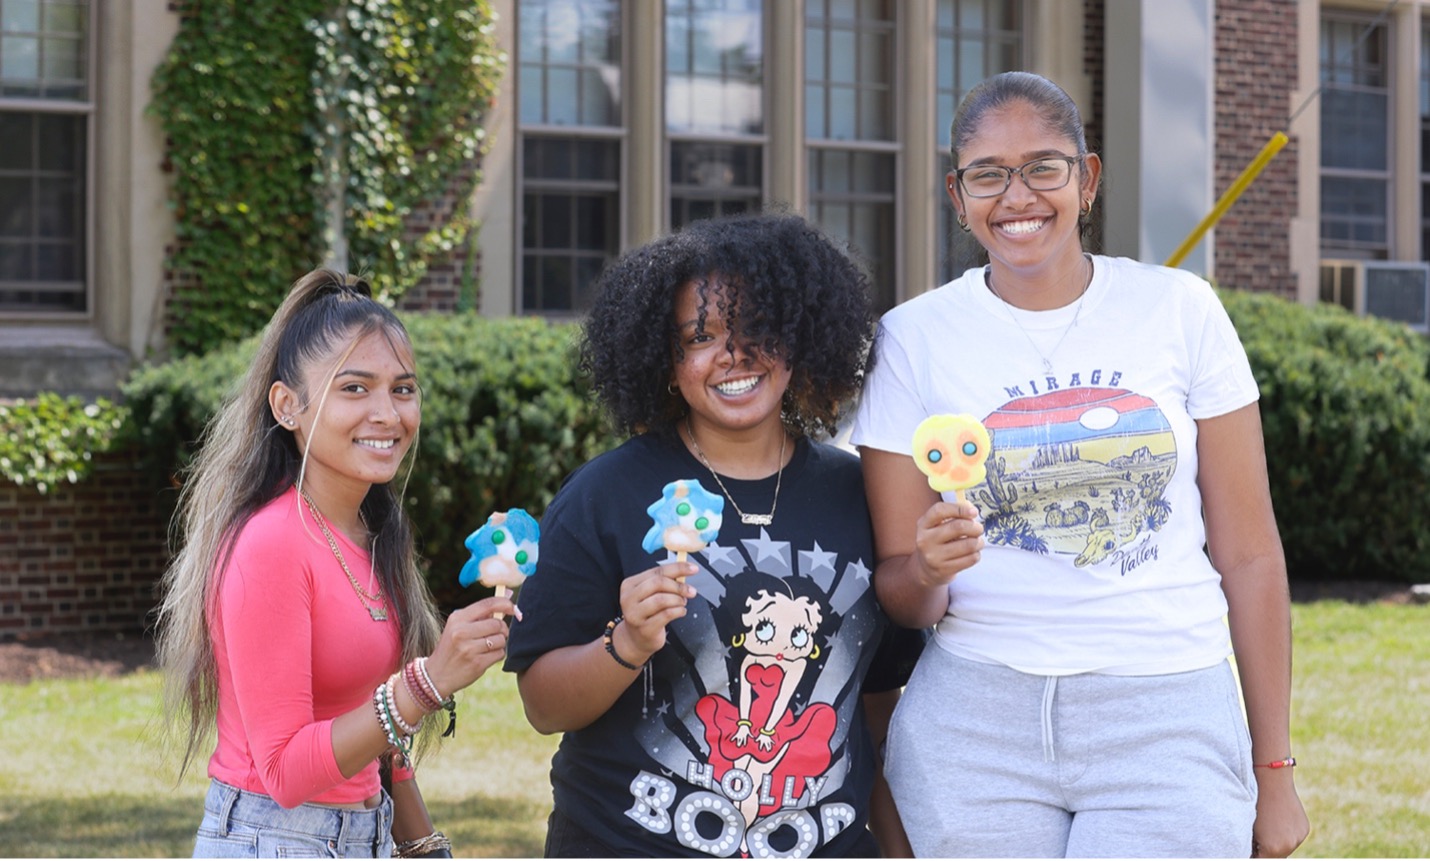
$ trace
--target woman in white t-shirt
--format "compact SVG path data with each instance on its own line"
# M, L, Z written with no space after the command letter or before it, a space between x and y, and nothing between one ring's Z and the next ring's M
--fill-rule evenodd
M969 93L954 120L948 192L960 225L987 251L989 263L886 313L851 440L861 449L877 544L876 592L892 618L908 627L937 626L890 728L886 772L916 854L946 856L1284 856L1298 847L1310 828L1294 787L1289 728L1291 645L1286 570L1269 494L1255 382L1235 331L1208 283L1186 272L1085 253L1082 235L1099 187L1101 161L1087 149L1077 107L1060 87L1034 74L1011 72L988 79ZM940 413L970 413L993 434L986 478L961 501L932 491L910 455L913 430L924 417ZM1228 659L1234 648L1242 697Z

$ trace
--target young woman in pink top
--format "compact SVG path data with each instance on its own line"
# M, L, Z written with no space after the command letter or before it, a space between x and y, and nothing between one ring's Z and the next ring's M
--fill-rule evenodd
M420 393L408 334L393 312L372 298L367 282L320 269L299 279L263 334L256 356L236 395L215 415L184 485L176 518L184 542L165 578L157 647L166 676L166 713L185 736L184 769L216 728L204 818L197 835L195 857L266 857L313 851L325 856L450 855L450 843L432 828L407 759L428 713L455 709L451 698L504 656L507 627L494 613L517 614L510 599L490 598L454 612L442 626L416 564L411 526L399 504L405 479L393 486L421 425ZM392 763L391 796L380 781L380 759Z

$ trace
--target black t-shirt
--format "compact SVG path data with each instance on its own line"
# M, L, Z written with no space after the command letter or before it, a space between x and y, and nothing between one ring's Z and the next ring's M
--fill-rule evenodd
M589 726L564 735L550 772L556 809L613 851L628 856L771 854L776 856L843 855L863 837L875 765L859 694L895 689L905 683L923 645L923 634L894 627L877 604L872 584L872 532L857 458L835 447L801 440L784 471L772 525L746 525L727 501L717 539L690 557L701 569L688 580L698 591L684 617L669 625L666 645L608 711ZM659 564L670 554L643 551L642 540L653 523L646 509L674 479L698 479L712 494L721 492L708 470L677 441L645 434L573 471L543 517L538 566L518 596L524 619L512 626L506 670L520 672L552 649L592 642L618 613L621 580ZM775 500L776 477L746 481L721 478L745 514L767 514Z

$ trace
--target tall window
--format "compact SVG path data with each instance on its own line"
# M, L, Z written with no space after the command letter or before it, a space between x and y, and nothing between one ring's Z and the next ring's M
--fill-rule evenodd
M895 3L891 0L808 0L806 8L806 62L805 85L806 127L809 149L810 216L827 231L846 240L867 265L873 282L878 311L892 307L896 298L896 225L895 204L897 144L895 130Z
M89 309L86 280L88 238L87 169L90 118L93 108L90 80L90 0L0 0L0 313L83 313Z
M1430 19L1422 25L1419 82L1420 136L1419 142L1421 235L1420 252L1421 259L1430 260Z
M760 0L666 0L666 40L665 117L670 149L670 227L678 228L698 218L758 209L763 191L764 102L763 81L763 19Z
M943 191L943 178L953 167L949 151L951 125L958 106L969 90L980 81L995 74L1024 67L1023 3L1004 0L938 0L936 24L937 65L936 104L939 140L938 182L935 192L938 196L939 272L945 282L957 276L966 261L960 261L955 245L956 229L952 207Z
M1336 11L1323 13L1320 34L1321 101L1321 247L1325 256L1382 259L1389 257L1389 142L1390 138L1387 30L1382 24L1371 25L1371 17Z
M522 178L521 244L521 311L574 314L590 307L592 284L604 264L618 253L620 241L621 82L620 5L616 0L522 0L518 5L519 54L518 75Z

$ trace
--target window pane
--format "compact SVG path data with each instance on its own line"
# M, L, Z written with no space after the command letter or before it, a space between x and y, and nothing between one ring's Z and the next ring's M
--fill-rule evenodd
M31 188L33 183L27 178L0 177L0 237L28 238L33 235L34 211Z
M0 283L16 281L27 281L33 278L32 248L30 245L0 240Z
M89 13L89 0L0 0L0 79L0 96L80 100L85 98L88 90L86 79L87 26Z
M853 88L841 88L831 87L828 94L829 100L830 124L829 137L836 140L852 140L858 137L855 125L857 119L856 92Z
M1388 165L1388 93L1341 89L1328 85L1322 90L1322 166L1369 170L1386 170Z
M762 192L762 149L756 146L694 141L676 141L671 143L671 226L676 229L696 219L759 209Z
M50 0L45 6L44 27L48 32L65 33L83 33L85 29L86 0Z
M763 129L763 81L762 17L760 0L723 0L717 3L691 3L684 0L666 0L666 125L670 130L738 134L760 134Z
M848 242L856 255L869 268L875 292L875 304L881 312L893 306L895 298L895 159L892 154L830 149L810 150L811 216L829 233Z
M33 162L32 149L34 115L26 114L0 112L0 171L27 170Z
M842 83L851 83L858 80L857 67L859 56L856 46L855 34L847 30L832 30L829 34L829 47L830 62L828 76L829 80Z
M951 124L959 102L977 82L990 75L1024 67L1025 50L1022 30L1026 4L1017 0L936 0L937 56L936 132L939 167L936 173L941 178L947 171ZM953 241L952 219L947 217L950 204L946 196L935 188L940 225L939 271L943 281L950 280L966 262L954 259L959 256Z
M0 76L7 84L37 80L39 76L39 40L34 38L11 36L0 38Z
M612 127L620 125L620 4L615 0L523 0L518 4L520 120L528 124L552 124Z
M0 29L4 32L37 32L40 28L40 0L5 0L0 6Z
M617 254L619 242L619 145L617 141L582 138L561 138L526 135L523 140L523 179L521 304L524 312L573 313L589 309L591 284L603 266Z
M76 265L77 261L74 247L68 243L56 243L36 245L36 280L52 282L77 280L79 276Z
M1329 177L1323 177L1321 182L1322 204L1321 222L1322 244L1327 248L1372 249L1387 248L1388 198L1387 183L1383 180L1363 180Z

